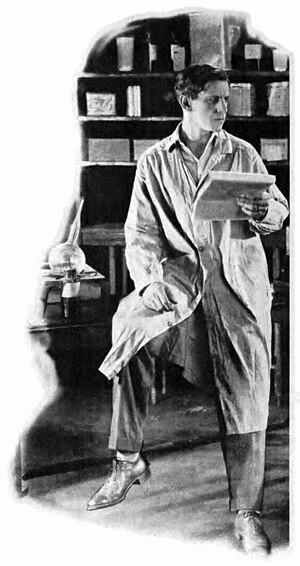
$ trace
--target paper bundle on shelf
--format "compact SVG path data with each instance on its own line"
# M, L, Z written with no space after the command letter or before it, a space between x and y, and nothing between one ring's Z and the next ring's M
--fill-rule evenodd
M256 100L255 93L255 86L250 83L232 83L230 86L229 99L228 110L228 114L232 116L251 116L255 114L255 104Z
M88 158L90 162L105 162L130 161L130 153L129 140L121 138L105 139L93 138L88 140Z
M223 14L217 12L213 14L210 13L206 10L201 10L196 13L189 14L190 22L190 38L191 64L202 64L206 63L215 66L223 68L225 67L224 32L223 21Z
M174 72L178 72L184 69L185 65L186 51L184 46L182 46L175 44L171 44L170 47L171 54L171 58L173 62L173 68Z
M289 116L289 83L285 81L280 82L267 83L268 106L267 115L270 116Z
M228 69L234 68L235 64L235 61L233 61L234 55L239 44L245 25L245 15L237 12L235 13L228 12L223 14L223 22L224 44L224 52L225 68Z
M142 154L149 148L159 141L158 139L134 139L133 141L134 157L134 161L137 161Z
M288 159L288 140L285 138L272 139L270 138L261 138L260 142L261 146L261 151L260 151L262 159L266 161L280 161Z
M139 85L133 85L127 87L127 115L130 116L141 116L141 90Z
M96 93L86 92L87 112L87 116L116 115L116 95L113 93Z

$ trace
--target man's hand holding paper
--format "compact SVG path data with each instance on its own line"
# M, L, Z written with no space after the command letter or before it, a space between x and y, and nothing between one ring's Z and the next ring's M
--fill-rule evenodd
M270 194L265 191L265 192L257 196L242 194L239 195L236 200L237 204L246 215L255 220L262 220L266 215L268 211L270 199L271 198Z
M268 211L269 203L271 197L267 191L275 182L275 176L266 174L249 173L226 171L218 171L210 170L200 188L194 203L193 212L196 225L199 220L247 220L251 218L255 220L262 220Z

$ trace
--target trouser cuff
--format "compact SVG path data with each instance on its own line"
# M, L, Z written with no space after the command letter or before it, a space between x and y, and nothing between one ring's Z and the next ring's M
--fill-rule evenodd
M129 452L136 453L141 451L143 442L137 440L133 438L132 439L125 437L117 436L113 433L109 438L108 448L115 451L118 450L121 452Z
M251 510L259 512L262 512L262 502L261 504L257 503L253 504L253 502L247 501L230 500L229 503L229 510L231 513L235 513L240 510Z

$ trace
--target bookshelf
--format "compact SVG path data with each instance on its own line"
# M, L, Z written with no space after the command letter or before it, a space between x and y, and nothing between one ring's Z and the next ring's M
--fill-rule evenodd
M116 40L111 38L100 50L101 41L96 43L88 58L84 69L78 78L77 89L78 114L82 151L81 176L81 192L86 197L82 217L82 227L83 241L90 242L84 248L89 264L107 275L109 260L105 255L105 249L100 243L103 227L116 225L119 231L126 218L136 168L135 142L145 140L150 144L171 134L181 119L181 112L173 90L176 73L172 70L172 62L170 58L170 42L178 42L185 47L185 64L191 63L191 56L188 15L160 19L154 18L135 22L134 29L128 31L135 36L135 52L132 72L122 72L117 69ZM228 70L230 81L235 84L252 84L255 91L255 112L250 115L228 115L223 129L248 141L260 152L262 139L289 139L290 124L288 115L276 116L267 116L268 102L267 88L270 83L289 83L289 71L275 72L270 63L270 50L264 45L264 53L268 53L261 70L248 70L243 68L239 59L239 68ZM265 162L270 173L276 175L278 186L285 196L289 199L289 154L278 160L269 160ZM106 94L110 104L112 94L114 103L107 116L100 109L100 115L90 115L87 106L87 93ZM150 33L152 42L156 39L158 54L157 68L150 72L143 60L145 49L145 37L149 38ZM138 115L128 115L128 87L138 87L139 95ZM89 140L102 140L106 151L104 160L101 152L91 158ZM122 150L119 156L114 144L117 139ZM99 245L97 245L97 232L99 236Z

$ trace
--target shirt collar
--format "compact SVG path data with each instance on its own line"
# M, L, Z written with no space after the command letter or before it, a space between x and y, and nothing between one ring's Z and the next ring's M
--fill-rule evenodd
M220 150L221 153L232 153L232 144L228 134L225 130L220 130L222 131L216 132L217 141L219 142ZM167 149L171 152L182 143L180 135L181 127L183 122L180 122L174 131L170 136L167 142ZM213 140L211 137L209 141Z

